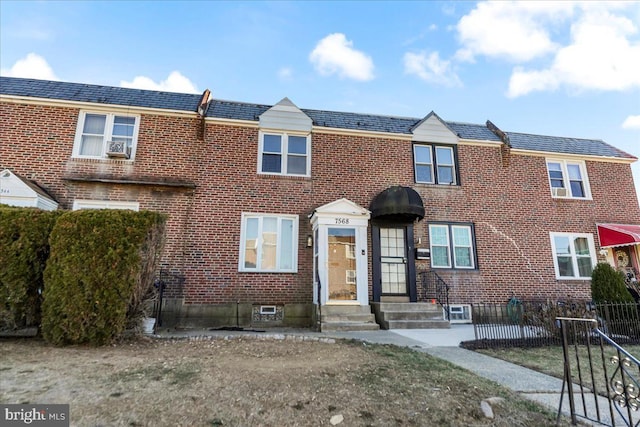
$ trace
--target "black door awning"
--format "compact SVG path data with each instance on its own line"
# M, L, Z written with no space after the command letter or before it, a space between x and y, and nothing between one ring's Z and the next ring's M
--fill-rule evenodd
M409 187L398 186L394 186L388 188L377 195L372 202L370 206L371 218L383 218L414 221L416 218L423 219L425 215L425 211L422 199L416 191Z

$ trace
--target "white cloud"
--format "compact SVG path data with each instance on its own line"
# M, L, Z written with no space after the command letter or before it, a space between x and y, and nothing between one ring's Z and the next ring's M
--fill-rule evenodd
M33 53L29 53L25 58L20 59L9 69L0 69L0 74L4 76L11 77L29 78L47 80L60 80L54 73L52 69L45 59L37 54Z
M473 61L477 55L500 58L516 62L526 61L554 52L558 46L551 38L550 29L545 25L556 21L570 15L573 11L574 6L573 2L528 2L499 1L497 2L481 2L468 14L462 17L457 25L458 38L463 47L456 53L457 59L465 61Z
M450 61L440 59L438 52L433 52L429 54L426 52L415 53L407 52L404 56L404 66L406 74L413 74L425 81L431 83L439 84L447 86L462 86L461 81L453 69Z
M291 79L293 75L293 71L291 68L287 67L282 67L284 68L279 69L277 73L279 79L282 80L289 80Z
M161 91L187 93L200 93L196 87L188 78L184 76L178 71L172 71L167 79L158 83L154 82L151 78L144 76L136 76L131 82L123 81L120 82L120 87Z
M345 35L341 33L335 33L327 36L318 42L316 46L309 56L309 60L313 63L315 68L320 74L325 76L337 74L341 77L362 81L372 80L374 77L373 71L374 65L371 57L360 51L353 48L353 42L347 40Z
M562 85L577 90L593 90L620 91L640 87L640 41L629 41L638 30L630 19L601 9L585 9L582 16L571 25L571 43L557 50L553 60L548 68L527 71L520 67L515 68L509 83L508 96L513 97L521 96L536 91L555 90Z
M629 115L625 120L622 125L622 128L627 129L636 129L640 130L640 115Z

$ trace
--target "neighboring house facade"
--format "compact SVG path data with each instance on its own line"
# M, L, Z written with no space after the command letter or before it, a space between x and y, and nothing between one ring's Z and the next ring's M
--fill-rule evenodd
M639 265L640 215L630 164L638 159L601 141L504 132L491 123L480 125L444 121L433 112L421 119L301 109L286 98L271 106L208 99L210 94L194 95L4 77L0 78L0 169L30 180L45 190L64 209L101 208L147 209L168 213L167 241L162 263L163 279L167 284L164 312L179 324L225 325L259 323L310 325L318 307L338 306L363 308L386 301L413 303L432 300L423 280L433 271L448 285L450 303L506 302L512 294L520 298L590 298L590 273L597 261L606 261L637 273Z

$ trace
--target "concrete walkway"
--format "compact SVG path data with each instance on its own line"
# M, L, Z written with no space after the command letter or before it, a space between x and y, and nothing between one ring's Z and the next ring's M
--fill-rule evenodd
M545 406L555 413L558 409L562 388L562 380L498 359L459 347L461 342L475 340L473 325L451 325L451 329L429 329L327 332L321 333L308 330L269 330L262 332L218 330L214 331L202 330L193 330L186 332L169 332L159 333L160 337L175 337L230 336L251 334L258 335L260 339L267 339L270 335L275 339L286 339L291 338L315 340L350 339L379 344L388 344L406 347L443 359L512 390L527 398ZM611 425L607 400L599 397L598 401L602 422ZM587 396L584 404L591 419L596 417L594 396ZM562 409L563 414L570 416L569 402L565 392ZM577 396L575 400L579 408L578 413L582 413L583 403L581 397ZM616 425L625 424L616 415ZM582 419L577 419L585 425L592 425Z

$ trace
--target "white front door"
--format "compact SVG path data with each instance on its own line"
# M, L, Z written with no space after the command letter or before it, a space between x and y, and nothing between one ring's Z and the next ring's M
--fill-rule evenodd
M357 274L356 251L356 228L341 228L327 227L327 249L328 297L329 301L357 301Z
M369 211L345 199L341 199L320 207L312 214L311 221L314 233L314 303L323 305L329 304L368 305L368 287L369 283L368 274L367 235Z

